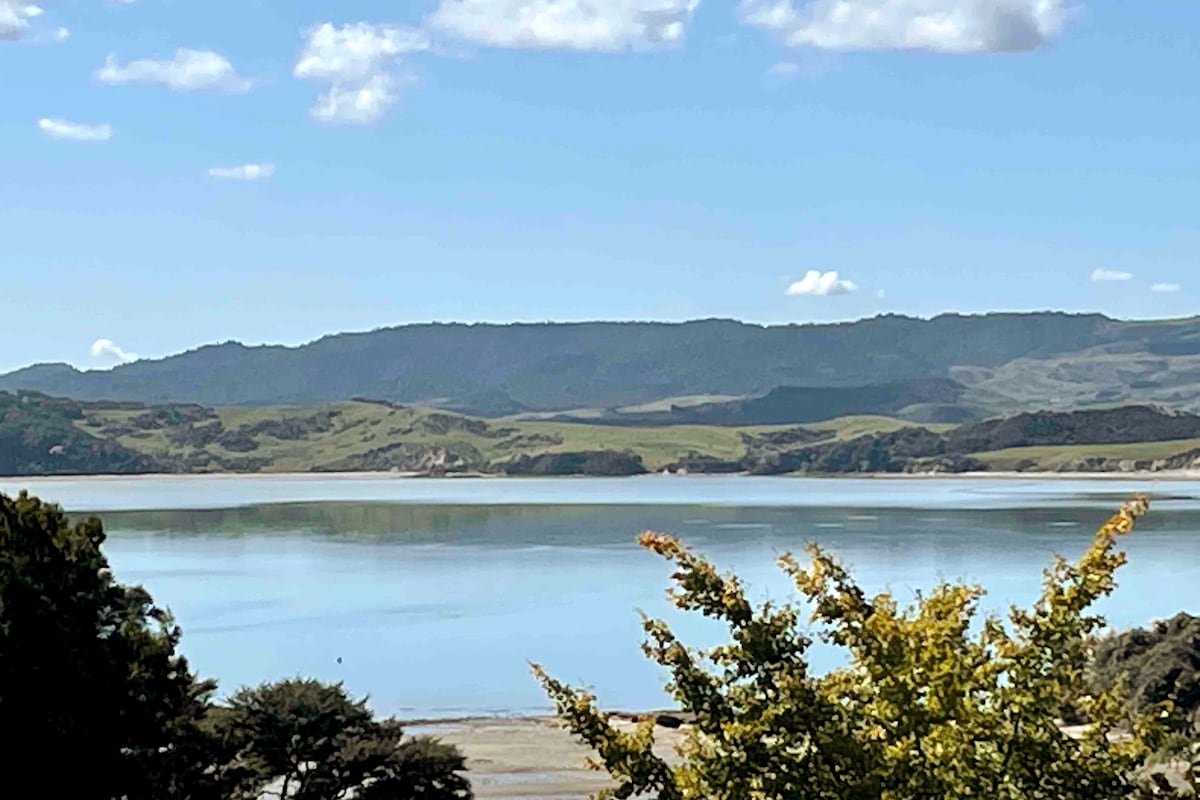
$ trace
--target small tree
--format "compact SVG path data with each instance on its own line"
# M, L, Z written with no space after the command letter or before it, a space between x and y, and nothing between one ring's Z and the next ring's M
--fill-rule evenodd
M166 611L156 606L145 589L117 584L100 549L105 537L99 521L92 518L71 526L59 508L22 493L15 500L0 493L0 718L6 742L3 752L5 781L12 785L38 786L46 797L144 798L150 800L191 797L191 778L205 767L195 751L178 743L191 740L205 711L212 684L198 682L176 650L181 633Z
M646 532L640 543L676 564L674 605L727 623L730 642L704 651L685 647L662 621L644 618L646 654L670 671L669 692L696 719L679 744L681 763L673 766L654 752L653 722L646 721L630 734L612 726L590 693L569 688L533 667L567 727L598 753L597 767L607 769L617 786L599 797L653 796L662 800L903 800L963 798L998 800L1102 800L1128 797L1156 733L1147 719L1130 719L1118 690L1089 693L1085 676L1088 638L1104 621L1088 612L1094 602L1114 589L1114 572L1125 560L1114 544L1149 507L1144 497L1124 505L1097 533L1092 545L1075 565L1058 558L1046 573L1042 595L1030 610L1012 609L1008 627L992 615L975 625L982 588L942 583L904 609L886 592L869 598L840 563L814 544L807 567L786 555L779 562L813 609L811 618L825 640L846 649L849 665L821 677L810 673L806 657L811 641L801 629L799 611L791 605L752 605L737 577L724 575L669 536ZM1092 723L1081 737L1069 737L1058 722L1068 700Z
M247 798L274 797L296 800L337 800L351 796L359 800L457 800L473 796L463 773L466 761L455 748L429 739L402 739L402 727L394 720L376 721L364 700L352 701L341 685L330 685L311 680L293 679L243 690L231 697L227 708L216 708L212 721L214 734L227 760L222 773L228 777L230 796Z

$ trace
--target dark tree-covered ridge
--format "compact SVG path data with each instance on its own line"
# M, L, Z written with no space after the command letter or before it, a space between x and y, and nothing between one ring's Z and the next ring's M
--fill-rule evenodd
M1093 314L1034 313L1030 314L945 315L926 320L888 314L852 323L766 326L716 319L680 323L610 322L493 325L423 324L327 336L300 347L248 346L234 342L212 345L163 359L139 361L110 370L82 372L63 364L38 365L0 376L0 389L27 389L76 398L200 403L206 405L314 405L364 397L396 402L436 404L483 415L501 415L523 410L560 410L584 407L607 408L682 396L709 395L761 396L778 387L853 387L944 377L969 384L977 402L997 403L1000 410L1048 406L1054 397L1106 401L1160 400L1167 396L1200 399L1195 389L1176 385L1200 357L1200 321L1124 322ZM1036 389L1046 396L1025 397ZM1055 360L1070 355L1065 367Z

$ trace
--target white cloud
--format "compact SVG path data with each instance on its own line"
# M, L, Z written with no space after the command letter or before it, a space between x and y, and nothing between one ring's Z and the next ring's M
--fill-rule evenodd
M326 23L309 29L305 46L294 69L294 77L328 83L328 87L319 97L310 112L315 118L325 122L367 124L379 120L395 102L398 88L410 79L396 72L399 58L406 54L430 49L430 40L424 32L416 29L360 23L337 26Z
M1134 276L1131 272L1101 268L1096 268L1091 275L1091 281L1096 282L1120 282L1132 280Z
M112 138L113 130L109 124L100 124L94 125L71 122L63 119L43 118L38 121L38 128L48 136L55 139L82 141L106 141Z
M70 37L70 30L65 27L59 27L54 34L54 40L59 43L67 41Z
M923 50L948 53L1027 51L1047 44L1059 35L1068 17L1067 0L798 0L740 0L739 16L745 24L779 34L788 45L837 50Z
M24 36L29 27L29 21L41 15L43 11L39 6L17 2L13 0L0 0L0 41L9 41L19 39Z
M1181 290L1180 284L1176 283L1155 283L1150 287L1152 292L1161 293L1175 293Z
M102 67L95 72L95 80L112 85L138 83L157 83L165 85L175 91L217 90L233 93L244 93L252 88L251 82L238 74L231 63L218 53L180 48L171 59L143 59L120 64L115 55L109 55Z
M273 176L275 172L275 165L268 163L252 163L228 167L213 167L208 170L208 175L213 178L246 181L255 181Z
M480 45L515 48L545 48L604 51L678 44L684 39L687 26L700 0L442 0L429 19L431 27L450 35Z
M294 69L295 77L342 83L362 83L375 76L386 66L386 62L407 53L429 50L429 37L421 30L363 23L343 25L339 27L326 23L310 29L305 47Z
M111 340L102 338L95 341L91 346L91 354L93 358L107 358L114 359L120 363L129 363L138 360L139 356L135 353L127 352L122 349Z
M858 287L854 282L840 278L837 271L822 272L815 270L809 270L804 278L788 286L786 293L790 296L830 296L847 294L857 291Z
M381 118L394 104L397 98L396 89L401 80L383 72L372 77L364 83L352 85L335 84L320 95L310 112L314 118L328 123L370 124Z

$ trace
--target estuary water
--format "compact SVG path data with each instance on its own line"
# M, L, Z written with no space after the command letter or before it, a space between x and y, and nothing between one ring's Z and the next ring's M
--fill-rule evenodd
M1089 544L1094 528L1131 492L1148 491L1155 497L1153 512L1123 545L1131 561L1119 574L1119 589L1100 608L1115 627L1138 625L1182 611L1200 612L1200 482L964 479L828 479L656 476L622 479L405 479L376 476L190 476L68 479L0 479L0 491L28 490L77 514L98 513L108 530L107 554L120 581L143 584L175 614L184 631L183 650L200 674L217 678L223 691L297 674L341 681L380 711L412 719L545 713L548 707L528 669L531 659L566 681L591 686L608 708L664 708L663 675L642 656L639 610L666 619L686 643L706 646L722 640L718 625L675 612L665 600L670 567L634 543L644 529L670 532L748 582L754 598L790 599L794 594L774 563L777 556L814 540L844 559L867 590L892 589L902 600L942 579L978 582L990 590L984 606L996 611L1037 597L1042 570L1055 552L1074 558ZM840 653L820 645L811 654L818 670L839 664Z

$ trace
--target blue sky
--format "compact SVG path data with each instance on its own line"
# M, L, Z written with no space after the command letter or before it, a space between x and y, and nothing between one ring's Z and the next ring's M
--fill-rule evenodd
M0 0L0 337L0 371L43 360L109 366L113 353L89 354L96 338L149 358L216 341L301 343L325 333L418 321L737 318L765 322L837 321L888 312L915 314L1049 308L1149 317L1193 314L1200 249L1200 4L1175 0L840 0L423 0L407 3L359 0L135 0Z

